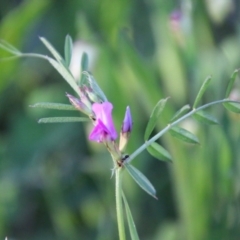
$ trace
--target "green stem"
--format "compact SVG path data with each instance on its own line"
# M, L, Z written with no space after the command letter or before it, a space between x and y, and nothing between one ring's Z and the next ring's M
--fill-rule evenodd
M196 108L192 110L188 113L175 121L171 123L166 127L154 136L147 141L134 152L126 159L125 163L129 163L137 156L143 151L150 145L158 139L171 128L179 123L197 112L201 110L217 104L228 102L239 103L238 101L234 101L229 99L225 99L221 100L218 100L204 105L200 107Z
M121 240L125 240L126 239L125 234L124 222L123 213L122 193L122 177L123 169L119 167L116 170L115 174L116 176L116 203L117 219L119 235L119 239Z

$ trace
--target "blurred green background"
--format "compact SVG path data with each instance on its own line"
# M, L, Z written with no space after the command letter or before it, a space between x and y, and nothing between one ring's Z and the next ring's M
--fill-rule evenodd
M6 40L24 52L38 52L44 54L49 54L37 37L45 36L62 55L66 34L71 34L75 45L72 66L75 75L79 74L81 53L86 50L90 58L90 70L114 106L114 117L116 128L120 129L126 106L130 105L134 121L134 128L128 150L129 154L143 143L143 132L152 109L159 99L170 96L167 106L156 130L163 128L176 111L186 103L192 104L201 84L208 75L212 75L213 81L203 99L205 103L224 97L228 79L233 71L240 67L240 4L238 0L148 0L114 0L73 0L69 1L45 0L1 0L0 5L0 38ZM115 209L114 179L110 179L112 162L108 153L102 145L89 142L87 138L90 126L78 123L52 124L38 124L37 120L42 117L77 115L58 111L29 108L29 105L39 102L53 102L68 103L65 92L73 94L72 90L62 78L46 61L26 58L0 62L0 238L32 240L49 239L88 239L107 240L118 239ZM193 118L186 121L181 125L197 134L201 142L200 146L185 144L166 134L159 142L169 150L174 159L172 164L159 161L150 156L146 151L132 163L145 174L156 188L159 200L155 200L144 192L125 174L124 187L141 239L158 240L240 240L240 138L239 115L227 112L221 105L208 110L220 120L220 126L208 126L197 123ZM239 97L239 84L236 84L234 92ZM7 56L6 52L0 50L0 58Z

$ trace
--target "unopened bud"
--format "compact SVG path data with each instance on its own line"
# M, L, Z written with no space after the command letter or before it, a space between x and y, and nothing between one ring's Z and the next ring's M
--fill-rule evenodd
M126 109L124 120L123 122L121 131L120 136L120 140L119 147L120 151L124 150L124 149L126 146L128 142L130 135L130 134L132 130L132 124L133 126L131 114L129 106Z
M69 100L74 107L78 110L88 115L92 115L93 114L91 108L90 108L84 104L81 100L67 93L66 95L69 99Z

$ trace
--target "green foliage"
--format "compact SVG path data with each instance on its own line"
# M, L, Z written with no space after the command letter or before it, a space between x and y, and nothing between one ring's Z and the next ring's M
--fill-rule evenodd
M157 199L156 195L156 191L155 189L149 180L137 169L131 165L129 164L125 164L124 166L127 170L130 175L140 187L150 195Z
M170 161L172 160L171 156L167 150L162 147L162 146L155 142L151 144L147 149L150 154L156 158L160 160L166 161Z
M174 126L176 127L171 128L169 132L170 132L172 136L176 137L176 138L185 142L195 144L199 144L199 141L197 137L193 134L185 129L181 128L182 127L178 127Z
M133 130L127 151L130 155L139 146L144 143L144 129L153 107L160 98L170 96L171 102L164 110L154 127L156 132L162 130L177 110L186 103L193 104L200 85L204 78L211 74L214 80L200 99L201 104L224 98L226 88L225 84L231 72L240 67L237 7L234 1L224 1L224 5L211 5L211 1L189 1L190 7L186 7L183 1L117 1L101 0L96 2L77 0L65 1L60 5L58 1L38 0L10 1L2 0L0 4L0 36L22 52L38 52L45 61L47 53L37 36L46 36L64 59L62 65L67 66L64 51L64 37L69 33L73 38L73 50L76 41L80 40L82 51L88 53L89 57L85 71L93 73L108 99L114 106L113 114L116 127L120 130L125 107L130 104L134 122ZM108 240L117 239L117 233L113 202L114 195L110 178L111 161L100 145L87 142L88 124L77 123L55 124L37 124L37 120L44 116L58 116L59 112L46 108L28 108L37 101L48 102L70 103L64 94L70 88L47 62L30 58L22 58L21 60L1 61L0 82L0 188L1 192L0 197L0 238L35 240L42 239L101 239ZM238 239L239 235L238 213L239 167L239 116L233 113L227 113L220 107L215 107L211 113L218 117L220 127L200 125L190 118L187 123L194 131L201 141L201 147L193 145L185 144L166 134L161 137L161 144L171 153L174 164L169 164L153 160L149 154L142 153L137 157L136 166L144 175L149 176L161 198L157 202L146 194L126 175L124 186L139 233L140 239L188 240L197 239ZM239 83L235 80L226 96L233 90L239 91ZM181 13L180 18L170 18L174 9L179 9ZM186 107L172 122L178 119L191 109ZM5 50L1 49L0 58L11 56ZM235 106L235 111L240 112L237 103L225 104L224 106ZM80 116L76 110L70 114L76 117ZM148 209L147 217L143 214L142 209ZM7 46L16 56L18 52Z
M144 136L145 142L148 139L154 128L159 120L159 118L163 110L168 99L167 97L166 99L162 99L157 103L152 112L149 119L145 132Z
M127 200L123 192L122 195L125 207L128 223L129 228L131 237L132 240L139 240L139 238L136 228L131 212L130 208L129 207Z

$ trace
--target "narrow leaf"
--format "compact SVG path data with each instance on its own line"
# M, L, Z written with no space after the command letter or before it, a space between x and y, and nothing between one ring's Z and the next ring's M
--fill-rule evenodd
M238 69L234 71L230 79L228 84L226 93L225 97L228 98L233 87L235 81L237 77L239 70L240 69Z
M41 103L37 103L33 105L30 105L30 107L37 108L55 109L56 110L69 110L71 111L76 110L74 111L78 110L73 106L68 104L55 103L43 102L39 102Z
M89 121L89 118L79 117L52 117L48 118L45 118L39 119L38 123L60 123L75 122L82 122Z
M235 113L240 113L240 104L236 103L228 102L224 103L223 102L224 107L228 110Z
M48 60L53 67L57 70L68 83L75 91L79 96L80 92L79 94L79 88L74 78L67 68L62 64L58 62L51 58L48 58Z
M7 42L3 40L0 40L0 48L1 48L15 55L21 55L22 53L12 45Z
M211 80L211 76L208 76L203 83L198 93L194 103L193 106L193 108L197 108L196 107L201 99L209 84Z
M190 104L189 106L188 104L184 106L179 110L177 111L170 121L171 122L173 122L178 119L182 116L187 112L189 111L191 107L190 108Z
M69 66L71 61L72 53L72 48L73 42L72 44L72 39L68 34L65 39L65 41L64 52L66 65Z
M169 130L169 131L171 135L185 142L195 144L199 144L199 141L197 137L193 134L185 129L178 127L174 127Z
M195 119L203 123L208 124L214 125L219 124L218 120L214 117L208 113L207 113L204 111L199 111L197 112L192 116L195 118Z
M157 199L156 195L156 191L155 189L148 179L137 169L131 165L130 164L126 164L124 165L128 172L138 185L145 191L152 196Z
M62 59L61 55L57 52L55 48L43 37L40 37L40 39L47 48L52 54L55 58L56 60L60 62Z
M172 160L171 156L167 150L162 147L162 146L155 142L153 142L147 149L150 154L156 158L160 160L166 161L170 161Z
M162 99L157 103L152 112L146 128L144 136L144 139L146 142L152 132L160 116L160 115L162 112L168 99L167 97L166 99Z
M132 240L139 240L139 238L136 228L131 212L131 211L128 204L127 200L123 192L122 191L122 195L123 199L126 212L128 223L129 228L131 237Z
M81 62L81 67L82 73L84 71L88 71L88 57L87 53L84 52L82 55Z

